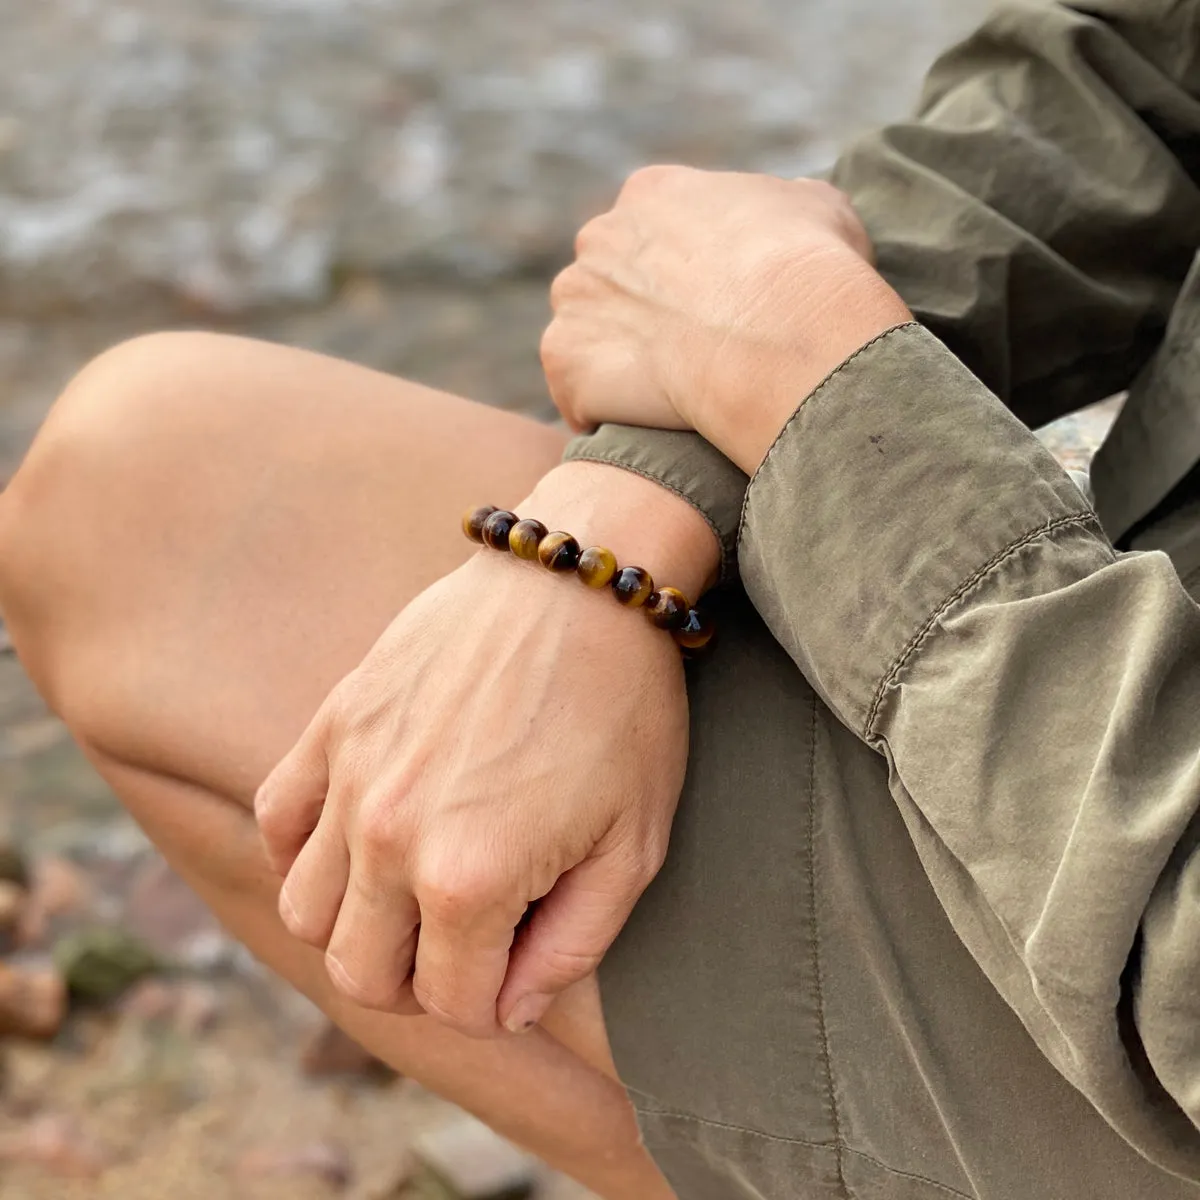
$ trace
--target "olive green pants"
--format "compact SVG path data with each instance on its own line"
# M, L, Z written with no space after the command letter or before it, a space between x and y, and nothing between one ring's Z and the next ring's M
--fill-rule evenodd
M1142 1200L1200 1196L1200 1190L1154 1168L1132 1150L1049 1064L957 938L929 885L887 785L886 763L835 719L744 601L736 600L712 656L688 668L693 740L689 774L667 861L601 969L605 1010L617 1064L636 1104L647 1144L683 1200L807 1200L828 1197L900 1200Z

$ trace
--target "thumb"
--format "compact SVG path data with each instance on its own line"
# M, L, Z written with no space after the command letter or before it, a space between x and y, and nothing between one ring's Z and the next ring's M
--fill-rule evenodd
M257 791L254 802L254 814L271 868L282 877L288 873L301 849L317 826L329 788L328 740L330 723L323 709L314 718L297 743L271 772Z
M590 858L560 877L553 889L542 899L511 950L508 973L498 999L497 1012L500 1023L512 1033L525 1032L540 1021L559 992L594 972L629 916L645 885L613 854Z

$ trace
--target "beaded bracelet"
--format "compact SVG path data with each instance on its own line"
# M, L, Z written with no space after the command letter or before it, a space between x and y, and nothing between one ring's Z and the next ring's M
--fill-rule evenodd
M651 623L669 633L686 653L695 653L707 647L716 630L710 617L690 605L684 593L670 586L656 589L650 573L638 566L620 567L613 552L599 545L582 549L576 539L566 532L550 532L544 524L534 519L519 519L514 513L488 505L464 513L461 525L466 536L473 541L501 551L509 551L521 560L538 561L552 573L575 573L586 586L597 589L609 586L618 602L630 608L643 608Z

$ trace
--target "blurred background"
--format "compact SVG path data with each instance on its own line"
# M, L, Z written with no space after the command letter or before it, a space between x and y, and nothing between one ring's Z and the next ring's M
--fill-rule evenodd
M549 278L566 262L575 229L609 204L627 173L651 160L799 175L826 167L848 136L906 113L933 55L980 18L985 0L122 0L0 0L0 470L13 470L53 397L88 357L121 338L163 327L217 327L318 349L537 416L551 416L536 356ZM231 945L154 855L7 657L0 660L0 1026L0 1193L5 1200L82 1197L390 1197L581 1196L567 1182L541 1176L412 1084L381 1072ZM479 1169L480 1185L454 1175L464 1161Z

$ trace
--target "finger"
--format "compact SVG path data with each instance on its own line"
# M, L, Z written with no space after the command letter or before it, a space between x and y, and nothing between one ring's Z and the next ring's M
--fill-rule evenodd
M563 875L549 894L543 899L511 951L508 974L497 1002L498 1021L512 1033L522 1033L538 1023L560 991L593 973L628 918L646 884L614 855L591 858Z
M348 884L326 950L326 967L335 988L361 1007L390 1012L397 1011L404 996L415 955L420 914L414 898L400 882L384 884L377 874L370 874L352 857Z
M507 971L509 949L525 907L524 898L504 895L504 889L481 877L473 882L464 874L418 885L421 923L413 984L414 994L426 1012L463 1033L477 1037L494 1036L501 1032L496 1020L496 1000Z
M305 842L317 827L329 787L328 740L330 723L324 706L314 718L297 743L272 771L255 794L254 813L270 865L280 875L287 874Z
M321 949L327 947L346 891L350 868L350 858L341 827L333 808L326 808L316 828L300 850L286 876L279 895L279 914L289 932L303 942Z

